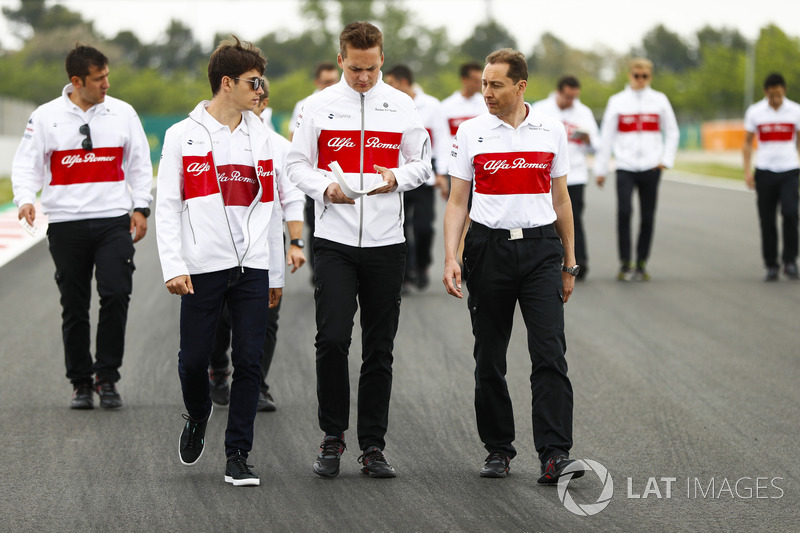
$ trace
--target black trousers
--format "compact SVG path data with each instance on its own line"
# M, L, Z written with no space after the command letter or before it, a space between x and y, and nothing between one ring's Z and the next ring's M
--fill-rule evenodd
M800 195L798 188L800 169L779 173L756 169L755 174L755 180L762 241L762 254L766 267L778 267L778 234L776 221L778 205L780 207L782 222L783 249L781 256L784 264L796 262L798 251L798 206Z
M305 250L307 257L307 261L313 275L315 263L313 247L315 227L315 201L308 196L306 196L305 211L305 222L308 229L308 237L305 243Z
M195 293L181 295L180 326L180 348L178 366L184 403L190 417L201 421L211 410L208 368L216 330L224 302L230 310L232 326L231 356L234 370L232 380L225 443L226 457L240 450L247 454L253 447L253 426L257 410L260 376L259 367L269 311L269 270L233 267L227 270L191 275Z
M572 444L573 393L571 383L567 376L566 343L564 332L563 289L560 266L565 251L552 226L548 226L541 238L508 240L508 231L504 236L473 221L466 236L463 256L464 276L469 293L468 301L474 338L475 378L475 406L479 435L488 452L501 452L512 458L517 454L513 444L515 433L513 410L505 378L507 367L506 359L516 305L520 305L528 336L528 349L532 365L531 373L533 438L539 458L543 462L557 455L569 455Z
M217 327L213 350L210 359L210 367L216 371L227 371L230 361L227 351L231 341L231 322L230 311L226 300ZM260 365L261 371L261 380L260 391L265 394L269 392L269 386L267 382L267 378L273 359L277 342L277 336L279 315L282 299L277 306L269 311L267 319L266 333Z
M130 216L124 215L119 217L52 223L48 227L47 232L50 252L56 266L55 279L61 295L62 317L62 334L65 353L66 377L74 384L91 381L93 373L100 380L116 382L120 379L119 369L122 365L127 316L132 286L134 248L130 232ZM90 349L90 322L91 280L94 272L100 304L96 338L96 355L93 363Z
M588 258L586 250L586 243L582 218L584 206L584 200L585 184L568 185L568 192L571 200L574 225L574 248L576 263L582 267L588 265Z
M660 181L661 169L656 168L638 173L624 170L617 170L618 227L618 247L620 261L624 264L631 264L631 233L632 199L634 188L638 189L640 205L640 225L636 251L636 263L648 261L651 247L657 201L658 186Z
M315 272L317 393L319 406L318 412L320 428L328 435L341 435L349 426L350 391L348 367L348 355L351 342L354 316L358 306L361 305L362 361L358 386L357 431L360 449L376 446L384 450L392 382L393 345L399 322L402 283L406 253L405 243L381 247L357 248L318 238L314 242L316 262Z
M432 263L432 249L434 233L434 209L435 191L433 187L427 185L423 185L417 188L404 193L404 207L405 215L404 230L408 246L408 259L406 263L406 279L411 272L424 273Z

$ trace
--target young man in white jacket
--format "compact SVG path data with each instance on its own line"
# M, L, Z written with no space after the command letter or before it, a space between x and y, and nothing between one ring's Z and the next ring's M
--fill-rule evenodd
M662 170L673 165L679 141L679 130L674 113L667 97L662 93L650 88L653 66L649 60L638 58L631 61L629 69L629 86L609 99L601 125L601 146L595 158L595 174L598 185L603 187L611 154L615 155L617 170L618 223L618 246L621 265L617 279L624 282L633 279L647 281L650 277L645 267L650 253L657 200L658 187ZM641 208L639 234L637 243L635 264L631 264L631 233L632 197L634 188L638 188Z
M66 68L70 81L64 88L60 97L37 108L30 118L12 165L12 184L19 217L34 226L36 193L41 190L42 210L49 216L48 243L56 268L55 278L61 295L63 337L67 376L74 386L71 409L90 409L94 408L93 387L97 390L102 408L120 408L122 401L115 384L120 378L128 308L132 288L134 245L146 235L153 175L149 148L139 117L130 105L107 95L109 70L107 57L95 48L78 45L67 55ZM90 349L90 320L91 280L94 272L100 303L95 359L93 363Z
M575 259L580 268L577 280L583 279L588 272L588 254L582 220L584 205L585 187L588 182L589 172L587 161L587 154L595 152L599 146L599 133L593 112L579 100L581 88L579 80L575 76L568 75L560 78L557 84L557 90L546 99L535 103L531 110L559 119L564 125L568 139L570 167L570 171L567 178L567 184L573 211Z
M259 479L246 462L251 449L260 382L260 363L269 307L276 307L281 297L283 282L283 259L281 213L274 199L273 156L265 127L252 111L263 91L265 60L256 46L236 40L222 42L210 57L208 72L213 98L200 103L186 119L171 127L166 133L159 172L156 210L158 246L166 288L172 294L181 295L179 372L187 414L179 442L179 461L190 467L202 457L206 426L212 411L207 370L218 320L225 301L230 307L234 348L231 355L234 369L225 441L226 465L224 481L237 485L259 485Z
M373 477L395 477L395 472L383 453L392 380L393 344L398 325L406 251L403 232L403 192L420 186L431 174L429 137L410 97L380 81L383 62L383 36L376 27L363 21L348 24L340 35L338 62L344 73L341 82L309 97L300 115L288 159L288 176L300 189L315 200L315 239L316 361L320 427L325 434L313 471L323 477L336 477L344 444L344 432L348 429L350 392L347 361L357 300L361 306L362 344L363 348L358 400L358 443L361 450L362 472ZM347 197L328 166L338 161L349 189L360 190L377 186L370 194L353 199Z

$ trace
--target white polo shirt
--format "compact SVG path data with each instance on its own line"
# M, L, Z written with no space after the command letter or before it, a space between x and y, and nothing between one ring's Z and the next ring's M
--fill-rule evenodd
M746 112L744 121L745 131L756 134L759 143L755 161L755 168L774 172L784 172L798 168L797 133L800 128L800 105L786 98L777 110L771 107L766 98L751 105Z
M488 112L463 123L458 130L452 149L449 170L452 177L472 182L473 197L470 215L472 220L494 229L532 228L553 223L557 217L552 204L551 179L565 177L569 171L568 145L564 125L557 119L532 111L529 104L525 104L529 114L516 129Z

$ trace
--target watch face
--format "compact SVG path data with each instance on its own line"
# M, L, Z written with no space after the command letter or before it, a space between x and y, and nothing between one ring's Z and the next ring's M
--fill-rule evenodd
M304 248L305 244L303 239L294 239L290 241L290 244L297 246L300 248Z

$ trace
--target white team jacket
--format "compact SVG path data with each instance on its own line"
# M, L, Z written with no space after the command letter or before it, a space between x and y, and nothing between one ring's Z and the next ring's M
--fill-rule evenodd
M292 182L315 201L315 236L351 246L376 247L404 242L403 225L404 217L402 192L416 188L425 182L432 173L429 136L410 97L379 80L373 88L362 94L349 87L343 77L340 82L308 97L300 114L287 161L287 171ZM351 187L360 190L383 180L374 169L374 164L392 169L398 184L396 192L360 197L355 204L331 204L324 196L325 190L335 180L328 166L334 160L340 164Z
M151 192L153 176L149 146L140 121L133 107L122 101L109 96L85 113L68 98L73 85L66 85L61 96L39 107L32 113L12 164L12 182L15 205L35 204L37 191L42 190L42 207L51 222L59 222L120 216L130 212L131 208L148 207L152 199ZM86 151L80 146L86 137L78 131L88 121L94 150Z
M594 170L597 176L606 176L611 153L615 156L617 168L628 171L639 172L652 169L661 164L668 168L673 166L679 140L679 130L675 116L667 97L662 93L648 87L642 90L635 91L628 87L611 97L605 110L601 126L600 148L596 154Z
M220 189L218 171L215 163L210 132L202 125L201 115L209 102L203 101L191 112L188 118L174 125L166 132L158 175L156 211L157 243L165 282L177 276L214 272L235 267L269 269L270 287L275 288L284 286L283 245L280 203L274 201L275 189L272 151L266 127L253 112L242 113L248 129L254 165L248 169L237 165L237 170L255 176L259 185L256 197L247 207L244 217L245 252L241 258L235 247Z

